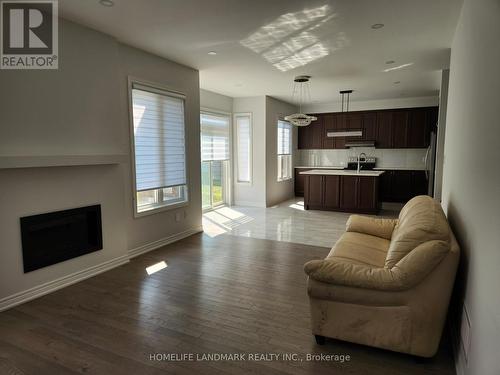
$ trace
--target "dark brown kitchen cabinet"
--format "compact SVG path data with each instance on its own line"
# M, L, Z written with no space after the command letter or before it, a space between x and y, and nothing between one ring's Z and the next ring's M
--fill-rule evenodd
M392 148L406 148L408 141L408 111L404 110L398 110L393 112L392 113Z
M338 209L340 206L340 187L339 189L340 182L340 176L334 175L325 175L324 178L323 204L326 209Z
M340 202L340 206L343 211L352 212L374 213L378 211L378 177L341 176Z
M407 147L412 148L426 147L425 145L429 143L427 135L429 132L429 121L428 123L427 118L429 111L426 109L417 109L410 112L408 127Z
M337 127L337 124L339 116L336 114L331 113L323 115L323 133L324 131L323 140L323 149L332 149L337 148L335 143L337 138L327 136L328 132L336 131Z
M298 132L298 149L323 149L324 129L324 115L317 115L317 120L312 122L307 126L299 127Z
M379 179L371 177L358 177L358 197L357 208L362 211L377 211L378 207L378 185Z
M318 175L305 175L305 181L304 204L306 210L312 209L341 211L346 212L372 213L376 213L379 207L378 192L378 181L379 177L370 176Z
M387 202L392 202L405 203L412 198L418 195L426 195L428 190L428 179L425 171L419 170L409 171L411 170L387 170L380 178L379 200Z
M358 198L358 186L357 188L358 181L358 177L354 176L342 176L340 183L341 196L340 203L340 207L345 210L352 208L357 206Z
M377 127L376 129L377 121L377 114L374 112L367 112L362 115L362 128L363 134L362 139L364 140L375 141L376 139Z
M317 209L323 206L324 179L324 176L320 175L307 175L305 181L305 185L304 196L307 197L307 205L306 209L310 208Z
M424 107L422 108L412 108L350 112L346 113L332 113L314 114L319 119L314 121L308 126L299 128L298 145L300 149L344 149L346 141L365 140L375 141L376 148L427 148L430 143L430 132L435 129L438 117L438 107ZM362 137L328 137L327 133L331 131L348 131L351 130L362 130Z
M392 193L393 201L398 202L405 202L410 199L412 186L411 185L411 171L408 171L393 171L392 189Z
M392 116L392 112L388 111L382 111L377 114L377 127L376 148L392 148L393 144L393 133Z
M312 168L308 169L304 168L295 168L294 188L296 197L297 196L304 196L304 190L305 176L300 174L300 172L311 170Z

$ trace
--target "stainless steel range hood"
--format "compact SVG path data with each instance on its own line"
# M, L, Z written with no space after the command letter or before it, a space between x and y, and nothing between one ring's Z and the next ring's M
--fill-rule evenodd
M358 147L375 147L375 141L363 141L359 140L357 141L348 141L345 143L345 147L347 148Z

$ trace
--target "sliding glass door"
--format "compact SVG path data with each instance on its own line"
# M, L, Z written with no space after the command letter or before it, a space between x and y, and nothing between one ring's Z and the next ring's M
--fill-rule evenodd
M202 201L203 210L210 209L228 203L229 199L230 175L230 149L229 145L230 133L230 116L201 112L201 159Z

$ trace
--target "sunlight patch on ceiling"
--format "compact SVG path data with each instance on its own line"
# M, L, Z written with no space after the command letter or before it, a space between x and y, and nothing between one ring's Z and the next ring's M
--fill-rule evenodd
M344 32L337 33L332 39L331 27L328 23L336 17L328 4L320 7L282 15L272 22L263 26L244 40L240 41L242 45L259 54L276 68L283 72L303 66L328 55L334 51L344 47L349 42Z
M396 70L399 70L413 65L415 63L411 62L413 63L408 63L404 64L394 67L383 70L383 72L388 72Z

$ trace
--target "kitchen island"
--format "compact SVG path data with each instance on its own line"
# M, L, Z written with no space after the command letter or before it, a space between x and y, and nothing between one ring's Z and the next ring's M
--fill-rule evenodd
M365 171L316 169L300 172L300 174L305 176L304 187L304 208L307 210L311 209L373 214L378 212L380 207L378 195L379 178L385 171Z

